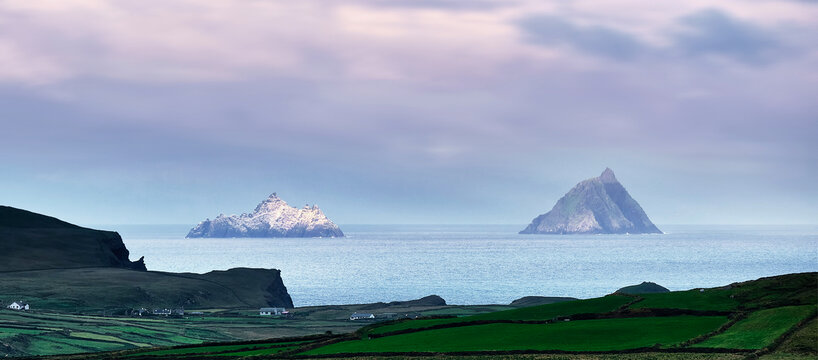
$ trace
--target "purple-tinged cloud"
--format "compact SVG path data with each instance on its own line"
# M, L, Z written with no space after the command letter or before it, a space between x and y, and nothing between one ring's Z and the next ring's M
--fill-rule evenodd
M713 56L725 58L749 65L764 65L794 53L779 38L781 34L750 22L737 19L722 11L715 9L705 9L679 17L675 25L682 27L668 33L665 45L655 45L642 40L635 35L610 26L594 25L580 25L560 16L552 15L541 15L525 17L517 22L527 42L548 47L568 46L582 53L598 57L627 62L647 55L658 59L670 57L677 57L681 59Z
M818 76L817 8L799 3L725 1L716 12L692 3L507 0L495 2L433 1L222 1L170 0L159 3L141 2L8 0L0 5L0 199L79 222L189 222L209 213L239 211L273 191L317 203L341 223L436 222L525 222L564 193L566 188L610 165L657 222L807 222L818 217L816 179L818 158L815 89ZM751 208L751 204L778 204L778 218ZM703 211L678 216L681 208Z
M574 24L560 17L551 15L539 15L525 18L519 21L519 25L525 33L525 39L532 43L550 46L568 45L586 53L618 60L630 60L645 52L646 46L635 37L622 31L603 26L582 26Z
M427 9L466 10L487 10L510 6L514 6L514 2L499 0L361 0L359 4L378 7L404 8Z
M783 53L784 47L776 37L775 33L754 24L736 19L723 12L716 9L703 10L683 17L678 21L686 28L686 31L677 33L673 36L675 48L682 53L688 56L722 56L732 60L749 64L767 64L784 55Z

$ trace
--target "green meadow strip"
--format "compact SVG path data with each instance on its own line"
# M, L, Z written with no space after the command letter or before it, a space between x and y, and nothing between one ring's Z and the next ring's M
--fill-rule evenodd
M292 341L288 342L279 342L248 344L226 345L201 346L197 347L176 348L135 353L126 355L130 357L137 356L158 356L175 355L198 354L212 354L228 352L234 352L239 350L256 351L256 350L269 349L284 348L290 345L299 345L308 343L311 341Z
M614 311L633 300L632 298L624 296L606 296L606 297L584 300L570 301L502 311L457 318L431 319L408 320L372 328L367 334L377 335L412 329L420 329L447 324L497 320L512 321L527 321L548 320L558 317L586 313L604 313Z
M290 346L288 347L279 347L262 349L246 351L226 353L214 354L214 356L227 356L238 357L251 356L268 355L272 355L295 350L299 348L299 346Z
M694 346L695 347L722 348L751 349L761 349L771 344L784 333L804 319L814 313L817 308L813 305L805 305L803 306L788 306L756 311L752 313L745 319L736 323L726 331L710 338Z
M455 352L478 351L540 350L589 351L609 351L648 347L676 345L694 337L715 330L728 320L725 316L679 316L675 317L649 317L574 321L549 324L516 324L502 323L459 327L424 331L365 340L346 341L307 351L304 355L409 352Z
M632 309L650 308L661 309L675 309L725 311L730 311L734 310L738 307L739 302L729 296L733 294L730 290L713 289L705 289L704 291L696 290L668 292L666 293L640 294L645 299L632 305Z

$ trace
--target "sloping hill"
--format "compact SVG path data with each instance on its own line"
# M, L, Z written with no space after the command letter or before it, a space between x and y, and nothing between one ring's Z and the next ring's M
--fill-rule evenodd
M146 271L143 260L129 261L129 253L118 233L84 228L47 216L7 206L0 206L0 271L10 271L94 267L111 267Z
M51 217L7 206L0 206L0 295L0 299L8 301L27 300L35 309L77 312L89 312L103 309L119 312L138 307L181 307L192 308L215 307L225 308L277 306L292 307L293 303L281 278L279 270L239 268L202 274L151 272L147 271L143 259L134 262L129 260L129 252L119 235L115 232L83 228Z
M618 289L615 293L636 295L637 294L660 293L665 293L670 291L666 288L653 282L643 282L637 285L628 286Z
M353 334L338 335L324 334L301 339L275 339L263 341L206 344L159 349L150 349L93 355L83 354L69 359L94 359L127 358L136 360L205 359L236 359L248 357L296 359L315 358L372 359L455 359L632 360L771 359L816 359L818 339L816 329L816 299L801 293L818 294L818 272L779 276L734 284L727 287L649 295L662 295L652 300L656 308L635 308L637 304L648 300L639 295L612 295L601 298L556 303L458 318L393 321L365 326ZM727 308L721 299L722 294L733 295L734 302ZM716 302L711 306L704 304L711 300ZM720 308L727 310L696 310ZM782 306L782 300L791 304Z
M601 298L552 304L459 318L407 320L370 326L359 330L359 338L307 350L302 355L328 355L373 356L399 353L418 354L448 353L481 355L507 353L622 351L642 352L655 351L670 353L683 352L750 354L757 351L758 356L770 351L787 335L796 331L816 315L818 288L818 272L786 275L733 284L722 288L639 295L612 295ZM650 306L641 306L646 301Z
M241 268L202 274L184 273L146 272L112 268L85 268L80 269L27 271L2 274L0 281L0 299L23 300L31 304L35 310L92 313L105 309L112 312L121 314L130 309L141 308L170 308L183 307L187 309L206 308L248 308L270 306L292 307L293 303L282 282L279 270Z
M522 307L528 307L540 305L544 305L561 302L579 300L579 299L571 297L556 297L534 296L527 296L514 300L510 304L511 306Z

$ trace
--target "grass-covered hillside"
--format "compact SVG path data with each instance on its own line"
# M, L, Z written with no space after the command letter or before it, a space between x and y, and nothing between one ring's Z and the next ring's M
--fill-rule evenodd
M106 358L148 359L303 358L406 359L410 358L477 359L483 358L524 359L744 359L760 357L766 359L813 359L818 357L815 313L818 309L818 272L772 277L716 288L643 295L611 295L600 298L556 303L468 316L394 321L371 324L352 334L283 339L245 343L225 343L100 354Z
M110 314L123 314L131 309L146 308L184 308L188 309L278 306L292 307L292 301L283 285L279 270L237 268L224 271L215 271L203 274L138 271L115 268L83 268L77 269L28 271L0 273L0 304L20 300L30 303L36 310L88 314L99 314L104 311Z
M261 351L253 347L266 347L271 342L266 339L277 338L276 343L292 338L301 338L318 334L323 339L327 332L338 334L349 334L360 328L362 323L348 320L351 313L358 312L405 314L422 314L428 316L464 316L512 308L509 306L495 305L451 306L423 300L368 304L336 305L289 308L289 315L276 317L260 316L258 307L236 306L232 308L215 308L194 310L186 309L185 316L126 316L117 311L75 313L73 303L60 304L60 299L45 298L31 298L32 311L16 311L0 308L0 356L30 356L68 354L135 349L150 349L158 347L191 346L212 342L229 342L228 348L237 347L246 350ZM115 302L120 300L116 290L109 294L91 299L99 305L106 300ZM262 341L261 345L243 346L235 342ZM66 289L63 296L77 294L70 289ZM0 300L11 299L0 294ZM162 281L167 287L174 285ZM137 272L141 274L151 274L151 272ZM196 352L204 350L189 350Z
M129 261L130 254L118 233L80 227L48 216L6 206L0 206L0 304L4 307L13 301L29 302L37 311L44 311L91 314L116 313L122 314L135 308L185 308L189 309L282 306L292 307L292 302L278 270L238 268L222 271L213 271L205 274L173 273L147 271L143 260Z
M218 309L208 310L201 315L186 315L182 317L149 316L141 317L76 315L72 314L34 311L22 312L3 309L0 313L0 357L33 356L72 354L193 345L216 342L230 342L322 334L328 332L343 333L356 330L356 324L307 318L296 320L258 316L258 311L241 311Z

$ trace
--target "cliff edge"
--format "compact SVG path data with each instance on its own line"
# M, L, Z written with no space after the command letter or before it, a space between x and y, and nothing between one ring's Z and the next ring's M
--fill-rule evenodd
M129 252L118 233L85 228L65 222L55 218L7 206L0 206L0 271L10 271L96 267L110 267L146 271L146 267L142 258L136 261L129 261Z

